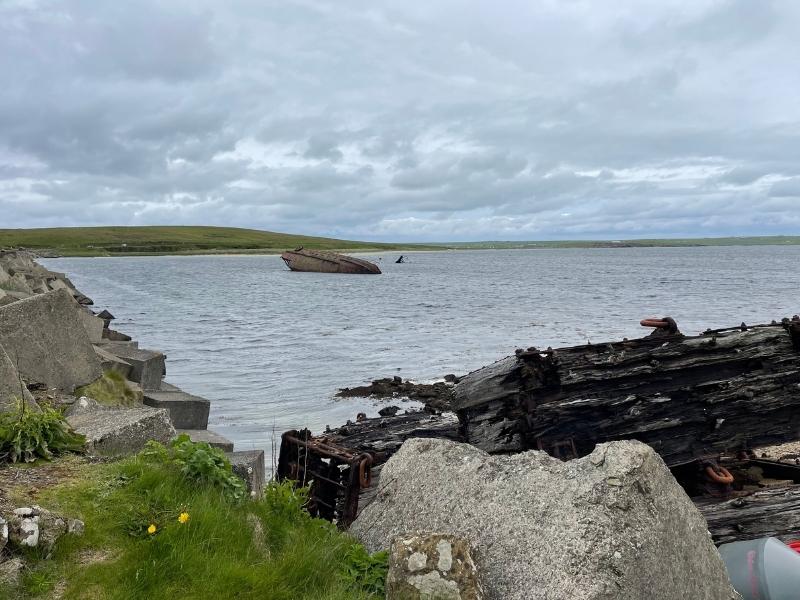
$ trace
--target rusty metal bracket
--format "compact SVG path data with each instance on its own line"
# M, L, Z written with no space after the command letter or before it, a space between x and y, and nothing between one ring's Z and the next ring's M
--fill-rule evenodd
M279 481L288 480L294 481L301 485L310 485L309 499L307 508L312 515L334 521L343 529L349 526L357 516L360 491L372 485L372 468L375 458L372 454L358 451L340 446L324 438L314 438L308 430L297 431L293 430L283 433L278 464L277 477Z

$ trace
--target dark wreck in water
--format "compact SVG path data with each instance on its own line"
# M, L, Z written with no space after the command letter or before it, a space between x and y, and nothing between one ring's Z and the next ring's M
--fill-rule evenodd
M291 271L330 273L363 274L382 274L378 266L368 261L337 253L326 251L310 250L301 247L295 250L284 252L281 257Z
M311 483L311 511L347 527L374 495L382 464L410 437L441 437L468 443L494 454L538 449L565 460L589 454L597 443L634 438L656 449L704 514L717 543L794 532L800 515L800 466L756 458L752 449L800 439L800 317L767 324L710 330L696 336L683 336L672 319L648 319L641 323L656 330L643 338L554 349L528 348L463 377L451 386L450 402L444 411L440 397L435 407L395 416L359 420L315 437L307 429L283 434L277 477ZM784 485L784 494L774 491Z

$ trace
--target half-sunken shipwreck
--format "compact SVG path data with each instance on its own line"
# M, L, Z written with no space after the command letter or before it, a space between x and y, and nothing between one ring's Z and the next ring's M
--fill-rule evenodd
M328 273L359 274L381 274L380 268L375 264L365 260L333 252L306 249L301 247L295 250L284 252L281 257L288 267L293 271Z

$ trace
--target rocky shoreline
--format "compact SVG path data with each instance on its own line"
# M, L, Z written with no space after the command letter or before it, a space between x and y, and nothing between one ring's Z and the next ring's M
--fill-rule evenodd
M48 270L36 262L37 255L23 250L0 250L0 413L17 409L21 402L25 409L38 412L47 406L63 413L69 426L86 439L85 451L92 461L132 455L141 451L151 439L165 444L180 434L187 434L192 441L205 442L224 451L235 473L244 480L252 497L260 497L265 483L264 450L235 451L233 442L207 428L211 401L184 391L165 381L167 359L163 352L140 347L138 342L110 327L114 317L108 310L96 311L92 300L78 290L65 274ZM37 505L15 507L5 495L5 486L0 486L0 580L13 581L23 567L21 556L9 557L3 550L7 543L48 550L59 536L82 531L82 522L50 513Z
M182 390L164 380L166 373L166 356L159 350L140 348L138 342L109 326L115 317L107 310L94 312L92 300L78 290L65 274L48 270L36 262L36 256L27 250L0 251L0 361L6 366L0 384L0 403L8 404L10 395L18 391L34 406L41 402L64 409L70 423L76 431L86 436L94 454L117 455L137 452L149 438L164 442L176 434L186 433L192 441L206 442L226 452L234 467L246 477L255 492L263 487L265 468L263 451L234 451L234 443L208 428L210 401ZM80 398L74 394L111 371L120 375L135 401L129 406L105 406L91 398ZM19 389L18 378L25 383L24 389Z

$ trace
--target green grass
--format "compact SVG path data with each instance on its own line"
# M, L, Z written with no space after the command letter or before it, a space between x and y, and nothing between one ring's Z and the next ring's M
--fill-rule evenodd
M21 589L0 591L0 599L47 598L56 588L63 592L63 600L91 598L107 600L228 598L286 600L365 600L382 596L370 593L359 575L366 554L362 547L327 522L311 518L302 508L304 496L285 485L270 485L263 499L232 502L213 487L185 478L173 464L154 462L141 455L117 463L87 466L82 476L45 492L38 504L86 522L84 536L63 536L51 560L38 560L25 575ZM372 575L385 573L385 555L368 568ZM182 512L188 513L189 521L183 524L177 519ZM146 530L152 523L158 528L153 535ZM263 533L253 535L255 522Z
M106 370L100 378L88 385L76 389L74 395L77 397L86 396L97 401L100 404L111 406L130 406L142 402L141 394L137 394L133 389L127 385L125 377L117 371L111 370Z
M47 249L66 256L98 256L121 255L230 253L276 253L302 246L313 249L336 250L400 250L412 248L437 249L431 246L385 244L296 235L238 228L191 226L168 226L47 228L37 229L0 229L0 247L23 247L42 250Z

